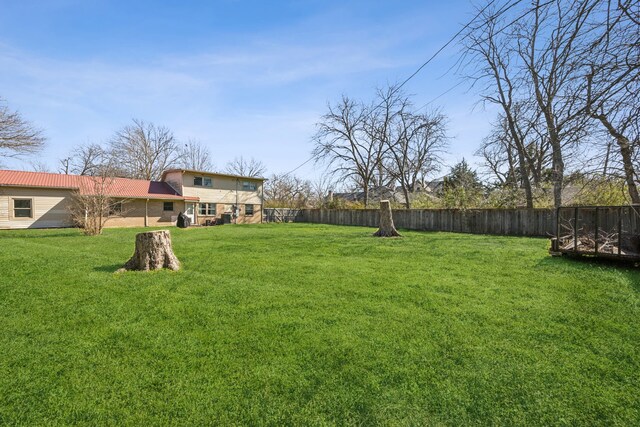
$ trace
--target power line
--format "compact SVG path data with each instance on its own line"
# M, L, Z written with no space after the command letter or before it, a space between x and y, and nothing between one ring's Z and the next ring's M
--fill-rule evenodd
M528 10L511 21L498 30L494 32L494 35L500 34L515 23L534 11L539 9L551 3L549 0L548 2L538 5L534 8ZM482 25L486 25L489 21L497 18L520 3L522 2L522 0L518 0L510 4L506 4L494 14L483 21ZM461 81L457 83L448 89L426 103L416 110L420 111L438 99L447 94L464 83L462 79ZM479 41L484 41L484 39Z
M393 88L388 96L392 96L396 93L407 83L413 78L438 55L452 43L483 14L486 10L490 8L496 0L492 0L486 5L442 46L415 71L401 83ZM523 1L524 0L517 0L513 2L507 2L501 7L491 16L486 18L481 25L486 25L489 21L497 18ZM528 11L526 14L518 18L500 31L502 31L519 19L529 13ZM383 105L385 101L383 100L373 109L376 109ZM439 95L436 99L454 89L452 88L441 95ZM458 87L461 83L454 86Z
M391 96L398 91L413 78L445 49L452 43L472 24L490 7L496 2L496 0L492 0L486 5L469 21L432 55L422 64L408 77L401 83L392 89ZM517 0L511 4L507 3L498 10L493 16L486 19L483 23L484 26L490 19L495 19L507 11L523 1L524 0ZM445 95L463 83L458 83L453 87L444 92L420 108L421 109L437 99ZM300 165L283 175L286 176L296 171L314 159L314 155ZM375 109L379 108L385 101L383 101L374 108Z
M481 15L496 1L493 0L484 7L451 38L435 53L410 76L406 79L397 87L396 91L402 87L417 74L432 60L451 43ZM506 3L491 16L484 20L481 25L486 25L489 21L497 18L523 1L524 0L517 0L511 3L512 4ZM462 84L464 81L460 81L419 108L418 111L421 110L438 99L447 94ZM531 11L527 11L525 14L520 16L498 31L498 33L509 27L518 20L527 15ZM377 109L381 104L376 107Z
M465 30L485 11L497 0L492 0L484 7L468 22L442 46L430 57L415 71L408 77L397 87L395 91L397 91L400 89L415 76L438 55L445 49Z
M464 81L460 81L445 91L435 97L416 110L419 111L423 109L437 100L442 97L449 93L464 83Z
M316 157L312 156L304 162L295 168L288 172L283 175L284 176L286 176L294 172L302 167L308 163Z

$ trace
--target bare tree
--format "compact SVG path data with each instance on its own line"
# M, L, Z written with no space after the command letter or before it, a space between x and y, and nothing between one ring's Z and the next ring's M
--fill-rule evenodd
M640 105L638 101L640 94L640 22L634 21L629 2L619 2L619 10L614 12L609 25L601 25L602 35L588 52L590 64L585 81L584 96L587 113L596 120L609 138L613 138L617 147L617 152L611 157L611 145L607 143L604 170L613 170L609 166L612 159L618 158L622 166L622 174L632 203L640 205L640 194L638 188L638 166L636 157L640 142Z
M59 159L59 163L58 172L62 174L70 174L71 157L67 157L65 158Z
M87 143L76 147L72 150L69 156L60 160L60 167L59 171L66 174L87 175L94 176L102 174L109 163L108 153L98 144L94 143Z
M262 162L252 158L248 160L244 159L245 158L241 156L235 158L231 161L226 164L225 171L230 174L243 176L250 177L262 177L266 172L266 166Z
M322 116L321 121L316 125L318 129L314 137L315 146L313 152L316 162L326 164L330 174L345 179L350 179L354 182L359 184L364 194L364 204L368 207L369 199L369 190L376 173L380 168L383 151L382 144L378 141L373 140L366 132L366 123L369 118L370 108L345 96L335 105L328 105L328 113Z
M377 161L374 173L380 191L387 184L394 186L396 182L400 183L404 195L406 208L410 208L412 195L417 189L419 182L424 183L426 175L438 169L440 161L439 156L447 144L445 116L439 112L431 112L420 114L414 112L410 97L404 94L396 84L377 90L373 105L369 108L363 127Z
M498 134L494 131L492 138L485 142L483 152L490 163L497 160L495 156L501 151L507 162L512 176L516 170L525 193L527 207L533 208L533 193L530 174L530 161L527 157L526 139L533 125L537 123L536 119L526 118L523 113L531 112L524 103L522 73L522 67L517 63L518 54L512 33L501 31L504 21L493 10L487 9L480 15L485 23L472 28L464 39L467 52L467 68L473 68L470 78L476 83L485 85L480 88L483 101L497 105L501 110L499 121ZM496 167L495 162L492 167Z
M528 131L522 134L521 140L524 144L518 150L518 145L514 141L507 121L503 114L499 114L494 123L491 133L483 139L480 147L475 154L483 158L485 167L489 174L499 186L509 187L513 190L525 189L527 181L532 191L529 195L525 190L525 202L528 207L533 207L533 190L541 185L545 180L544 172L550 165L551 160L548 139L543 133L539 123L532 125L527 124L524 116L519 114L516 108L514 117L525 122L523 126ZM523 128L517 125L518 130Z
M640 26L640 8L634 0L618 0L618 8L629 21L634 24Z
M484 162L484 167L489 177L489 181L497 182L499 186L514 186L519 181L515 178L519 175L518 165L516 160L517 154L511 139L504 118L500 116L493 125L491 133L484 138L475 155L481 157Z
M51 172L51 170L48 164L42 161L30 161L29 164L30 166L32 171L37 172L43 172L47 173Z
M0 157L19 157L25 155L31 155L37 153L43 149L45 140L42 130L36 128L30 123L23 118L19 112L10 110L1 97L0 100Z
M133 119L133 124L125 126L115 134L109 144L109 156L114 164L128 177L133 178L151 180L158 180L164 170L179 164L182 159L182 152L171 130L163 126L159 126L149 122Z
M105 174L84 177L80 182L80 188L73 192L69 209L71 214L72 219L77 226L83 229L84 235L97 235L101 234L104 227L108 220L114 217L125 215L126 200L116 199L111 196L114 184L116 178Z
M307 180L291 175L285 174L272 174L265 183L265 203L268 207L291 208L301 208L308 207L311 200L312 194L311 183Z
M388 147L388 152L394 166L393 175L399 182L403 192L407 209L411 208L411 196L417 189L419 183L424 184L427 175L435 171L439 170L441 161L440 155L444 150L448 141L446 130L446 117L439 112L434 112L419 114L404 111L398 114L394 124L393 138Z
M426 175L438 169L440 156L447 142L446 133L446 117L439 112L433 112L421 114L414 112L410 97L404 94L397 85L391 85L383 89L377 89L374 101L369 105L352 100L345 96L335 106L329 105L329 112L323 116L314 139L315 143L314 156L328 165L330 174L343 179L350 179L363 193L365 206L368 206L371 188L377 185L380 194L385 191L387 186L394 187L398 181L403 189L406 207L410 209L412 193L417 189L418 182L424 182Z
M380 191L384 186L395 187L397 167L392 156L387 156L389 148L397 141L397 124L399 117L406 112L411 105L409 98L396 83L383 89L378 87L373 103L369 108L364 124L364 130L373 148L373 153L378 157L373 176L373 181Z
M584 76L589 73L588 65L593 63L593 48L610 42L612 31L619 19L611 14L611 3L594 0L536 0L524 7L524 12L511 22L497 13L485 13L481 21L470 33L465 45L472 51L469 64L484 63L484 68L473 77L490 84L483 88L483 99L500 106L505 126L506 135L516 154L517 171L527 194L527 205L532 206L532 189L544 179L544 168L550 163L550 179L553 185L553 200L556 207L561 205L565 174L573 168L585 169L585 158L577 151L590 152L593 146L593 121L586 112L584 89ZM495 154L495 150L484 150L485 155Z
M337 184L329 174L324 174L311 181L311 190L312 206L318 208L327 207L331 202L331 196L335 190Z
M213 171L214 167L210 157L211 157L209 149L199 141L191 139L186 143L182 150L183 153L182 158L182 168L201 171Z
M544 121L552 153L552 177L555 207L561 206L563 185L565 170L565 158L563 151L584 137L587 132L587 123L585 119L584 111L575 94L575 78L583 65L580 59L588 42L591 30L589 23L599 3L597 0L575 0L564 3L560 0L548 1L535 0L529 17L522 20L514 27L519 56L524 66L527 85Z

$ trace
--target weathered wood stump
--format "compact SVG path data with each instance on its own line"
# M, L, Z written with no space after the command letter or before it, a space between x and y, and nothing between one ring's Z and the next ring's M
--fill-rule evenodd
M401 237L394 226L390 204L389 200L380 200L380 226L377 232L373 234L373 236L380 237Z
M180 262L174 254L172 250L170 232L167 230L154 231L141 233L136 234L135 247L135 251L133 255L127 262L121 270L135 270L144 271L155 270L165 268L172 270L179 270L180 266Z

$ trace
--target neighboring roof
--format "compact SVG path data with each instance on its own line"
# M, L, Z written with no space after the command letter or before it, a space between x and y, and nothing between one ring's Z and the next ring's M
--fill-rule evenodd
M152 181L122 178L105 178L86 176L7 170L0 170L0 186L25 187L37 188L70 189L80 190L81 194L95 194L99 192L98 188L104 183L106 189L105 194L112 197L162 199L173 200L185 200L178 193L165 182Z
M166 175L171 172L179 172L183 173L185 172L197 174L219 176L240 179L244 179L255 180L266 181L267 179L263 177L253 177L237 175L221 173L205 171L201 171L188 169L167 169L162 174L162 179L164 179Z

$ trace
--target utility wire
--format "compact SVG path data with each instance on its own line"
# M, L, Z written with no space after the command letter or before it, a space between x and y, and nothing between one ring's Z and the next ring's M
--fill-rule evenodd
M498 35L510 27L515 23L522 19L534 11L546 6L552 2L550 1L547 2L526 11L508 23L501 28L494 32L494 35ZM488 21L498 18L498 17L522 2L522 0L518 0L509 5L507 3L493 15L486 20L481 24L485 26ZM464 81L460 81L439 95L429 101L416 110L420 111L438 99L447 94L464 83ZM486 39L483 39L478 42L486 41Z
M449 93L464 83L464 81L460 81L445 91L433 98L423 105L416 110L419 111L423 109L437 100L442 97Z
M492 0L486 5L469 21L432 55L422 64L408 77L392 90L391 95L392 95L398 91L412 79L445 49L452 43L468 28L490 7L496 2L496 0ZM489 19L495 19L507 11L523 1L524 0L517 0L511 4L507 3L503 6L491 17L484 21L482 25L486 25ZM316 157L312 156L297 167L286 173L283 176L289 175L305 165ZM420 108L421 109L437 99L445 95L462 83L458 83L453 87L444 92ZM384 102L384 100L374 108L375 109L379 108Z
M408 77L399 85L395 89L396 93L400 89L413 78L427 65L438 55L452 43L461 34L483 13L497 0L492 0L484 7L469 21L455 34L442 46L430 57L414 72Z
M316 157L314 156L312 156L304 162L295 168L288 172L283 175L284 176L285 176L289 175L302 167L308 163Z

